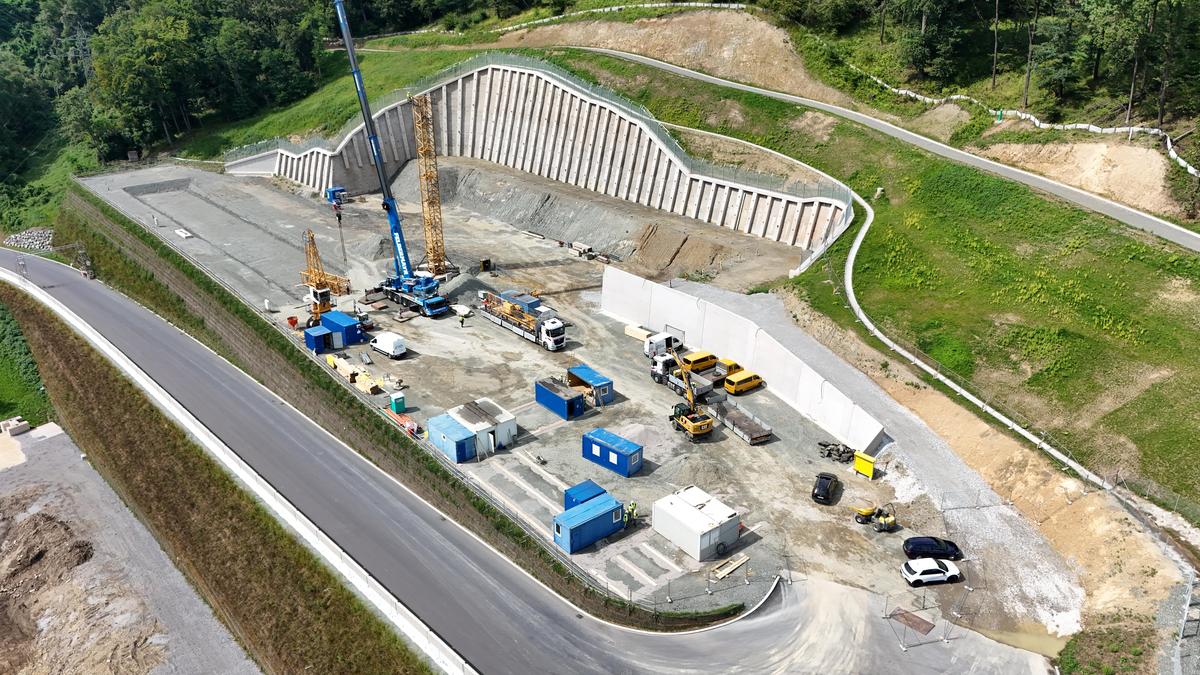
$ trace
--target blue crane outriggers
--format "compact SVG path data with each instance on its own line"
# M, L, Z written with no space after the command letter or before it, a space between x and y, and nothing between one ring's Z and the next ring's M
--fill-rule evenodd
M384 293L390 300L430 317L449 312L449 305L446 299L440 295L440 283L433 276L417 275L413 269L404 239L400 218L388 181L381 147L365 90L362 74L359 68L343 0L333 0L351 70L364 123L364 127L382 194L382 206L387 215L390 230L395 270L395 276L388 276L381 285Z

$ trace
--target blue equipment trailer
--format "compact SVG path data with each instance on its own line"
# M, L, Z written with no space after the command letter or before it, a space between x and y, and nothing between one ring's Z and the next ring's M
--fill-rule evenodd
M382 206L387 216L390 229L396 275L384 280L380 288L388 298L404 307L418 311L425 316L435 316L449 312L449 303L440 294L438 281L430 276L419 276L414 272L405 243L399 215L388 181L381 148L358 64L354 45L343 0L333 0L345 48L349 61L367 137L383 198Z

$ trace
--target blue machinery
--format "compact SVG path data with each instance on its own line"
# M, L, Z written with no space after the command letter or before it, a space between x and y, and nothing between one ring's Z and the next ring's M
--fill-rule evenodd
M358 63L343 0L333 0L351 70L364 123L364 130L367 137L382 194L383 208L387 215L392 241L395 276L390 276L383 282L383 291L391 299L411 309L419 310L424 316L436 316L447 312L449 308L447 301L439 293L439 282L431 276L419 276L415 274L410 260L401 226L401 222L387 177L383 156Z

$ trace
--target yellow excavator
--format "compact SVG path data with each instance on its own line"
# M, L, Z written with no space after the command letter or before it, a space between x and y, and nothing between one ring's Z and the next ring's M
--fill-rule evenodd
M895 507L891 502L881 506L860 500L860 503L852 508L854 512L854 518L857 523L865 525L871 525L874 532L894 532L898 526Z
M674 428L687 434L691 442L695 443L712 433L714 426L714 421L712 417L697 407L693 390L691 384L689 373L686 369L680 368L679 372L684 384L684 395L687 402L676 404L669 418ZM680 360L674 349L668 349L676 364L680 364Z

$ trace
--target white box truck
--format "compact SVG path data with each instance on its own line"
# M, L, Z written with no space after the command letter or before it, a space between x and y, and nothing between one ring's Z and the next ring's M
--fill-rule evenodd
M648 358L652 359L656 356L662 354L669 354L670 350L680 351L683 347L682 340L672 334L663 332L650 335L644 339L644 355Z

